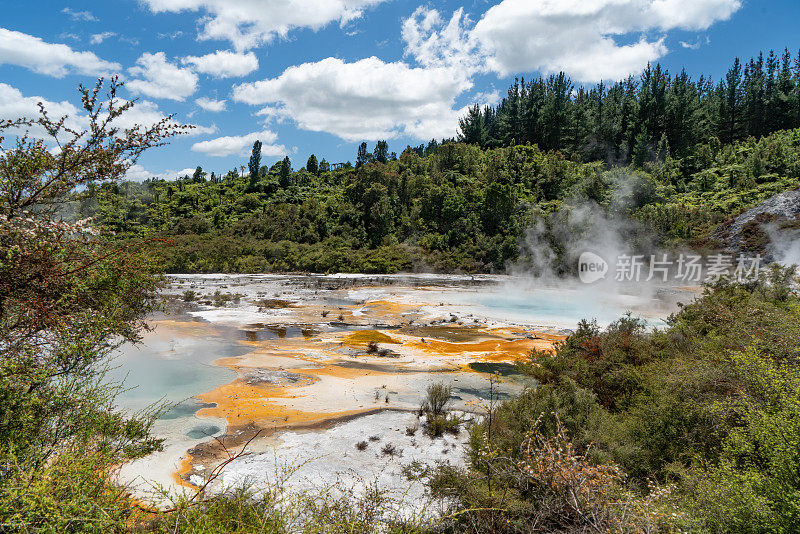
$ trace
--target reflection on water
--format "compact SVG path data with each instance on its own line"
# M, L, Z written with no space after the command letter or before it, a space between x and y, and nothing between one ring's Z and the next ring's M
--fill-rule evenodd
M245 326L240 332L240 337L252 342L270 340L300 337L309 338L319 333L319 331L311 326L297 325L274 325L259 323L253 323Z
M473 362L468 365L468 367L475 371L485 373L497 373L501 376L516 376L521 374L516 364L502 362L498 363L492 362Z
M216 404L202 402L194 398L190 398L173 406L159 416L159 420L173 420L194 415L198 410L205 408L213 408Z
M114 367L107 376L109 380L124 383L125 390L117 399L119 406L125 410L138 411L158 402L182 403L163 415L166 420L194 414L203 405L193 400L184 401L198 394L235 379L236 373L229 369L211 364L217 358L239 356L253 350L236 342L237 332L218 329L192 330L180 323L163 321L155 323L153 332L145 333L142 344L122 346L113 363Z
M192 439L200 439L212 437L220 432L221 428L215 425L211 424L198 424L186 432L186 436Z
M486 387L481 388L459 387L454 387L452 398L456 400L462 400L467 397L471 396L483 400L490 400L490 390ZM496 400L507 400L511 398L511 395L503 391L495 391L491 396Z

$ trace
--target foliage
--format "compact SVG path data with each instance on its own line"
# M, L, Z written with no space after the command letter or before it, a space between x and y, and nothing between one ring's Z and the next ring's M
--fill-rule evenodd
M248 165L249 175L249 188L253 190L259 181L261 165L261 152L262 144L260 140L256 140L253 145L251 154Z
M446 415L438 415L426 414L425 433L431 437L440 437L446 433L457 435L461 429L462 422L458 415L450 413Z
M427 532L416 519L404 519L397 512L398 503L372 485L365 487L363 494L340 488L322 488L317 492L294 494L287 492L284 481L271 485L268 489L259 491L247 488L232 489L219 496L192 502L188 497L178 498L170 512L137 517L135 523L139 531L158 533L188 532L202 534L240 533L245 534L276 534L303 533L314 534L348 532L356 534L413 534Z
M723 80L716 84L706 77L693 80L684 70L673 76L659 64L646 67L638 79L632 76L609 86L602 82L591 88L575 86L564 73L526 81L517 79L497 106L472 106L460 121L460 141L485 147L533 144L545 149L559 150L571 157L586 161L632 162L639 168L647 162L667 162L674 156L691 165L699 155L697 148L709 139L718 139L725 143L760 137L778 130L800 127L800 56L794 61L787 48L781 55L771 51L750 60L744 68L737 57Z
M452 400L452 388L442 383L433 383L426 387L426 396L421 405L421 411L434 416L443 415L448 405Z
M486 420L472 429L471 444L472 471L463 474L442 470L433 481L457 495L463 511L478 507L502 509L500 519L511 510L541 513L535 505L548 502L543 496L519 485L525 470L510 468L531 455L529 430L533 425L541 436L536 454L548 449L543 443L571 435L569 448L562 442L551 450L569 451L588 466L617 466L606 474L635 501L659 494L658 518L675 506L674 526L694 531L725 532L792 532L800 525L797 496L800 486L794 474L799 461L800 429L795 420L800 401L800 352L800 298L795 291L797 280L795 270L775 267L758 282L740 284L722 280L670 318L667 329L648 333L639 320L626 316L602 330L595 323L586 321L552 354L534 351L521 369L535 376L542 384L497 407ZM466 513L471 521L500 521L497 516ZM674 484L669 496L662 494L664 484Z
M56 119L51 118L43 104L38 105L40 116L37 120L21 119L0 122L0 131L35 127L44 132L43 138L31 138L26 135L18 136L12 148L3 150L0 162L0 212L8 218L18 217L25 211L52 212L81 186L88 186L107 180L120 180L145 150L162 145L169 138L184 132L191 127L174 123L171 115L150 126L137 125L120 131L119 119L132 109L135 103L119 99L116 94L120 84L114 77L108 85L107 99L102 102L99 97L103 84L101 79L93 89L79 88L83 105L89 124L85 130L77 130L68 125L67 116ZM48 150L53 145L58 146L58 152Z
M769 53L743 65L737 60L724 80L716 85L706 78L692 80L684 71L674 76L657 65L612 86L573 89L571 81L562 74L543 79L515 82L505 99L496 107L472 108L461 122L461 140L433 141L403 150L399 159L382 140L370 151L366 142L359 145L355 168L349 162L332 165L311 155L303 168L294 172L288 158L262 167L260 142L255 141L246 178L235 168L206 181L204 172L170 181L156 178L140 183L108 183L91 186L74 206L79 218L94 217L121 238L159 237L151 250L170 272L267 272L298 271L395 272L403 270L486 272L502 270L511 262L528 260L523 246L531 228L544 227L544 239L554 246L556 272L562 274L572 268L558 229L573 214L595 205L613 221L637 221L641 227L625 238L636 248L645 238L665 247L715 248L714 230L731 217L773 195L800 186L800 74L790 55ZM756 227L748 229L747 248L762 252L769 236ZM39 146L35 165L49 165L50 155ZM592 229L586 225L569 231L583 236Z
M185 130L168 117L151 127L116 128L117 120L134 106L130 101L122 103L116 98L117 80L111 80L105 102L98 99L102 81L92 90L80 88L88 129L79 131L68 128L67 118L52 119L41 106L39 119L4 122L0 128L35 128L46 136L37 140L21 136L13 146L0 151L0 427L0 523L13 530L73 532L84 531L107 532L124 514L128 501L107 477L116 465L159 448L161 441L149 434L153 414L124 415L113 406L119 387L102 379L110 353L123 342L137 341L159 285L152 261L138 252L134 243L123 247L107 241L84 220L70 225L55 214L71 195L99 180L118 180L142 152Z
M528 261L525 244L532 228L542 228L542 239L553 247L557 273L574 268L563 241L568 236L588 238L594 226L575 222L589 208L612 221L627 221L614 226L626 231L625 239L635 247L652 242L665 247L710 246L713 231L732 216L773 195L800 186L800 130L788 130L727 145L702 144L695 148L703 154L701 166L690 165L689 157L645 164L645 169L618 168L598 162L580 163L566 159L561 151L544 152L534 145L483 149L461 143L445 143L422 157L410 146L396 161L363 163L356 169L290 171L290 162L261 168L256 182L234 170L211 181L196 181L190 176L172 181L154 179L139 183L91 185L88 195L72 205L77 218L94 217L121 240L155 238L149 250L168 272L392 272L418 270L485 272L503 269L513 261ZM753 246L763 248L764 231Z
M625 474L618 465L598 464L579 452L556 416L555 428L544 430L541 415L529 425L517 455L507 455L486 439L477 447L473 470L466 472L443 466L431 477L430 485L437 494L457 497L461 507L445 517L448 532L490 532L513 533L558 532L677 532L676 516L669 500L671 488L652 485L644 498L625 489Z

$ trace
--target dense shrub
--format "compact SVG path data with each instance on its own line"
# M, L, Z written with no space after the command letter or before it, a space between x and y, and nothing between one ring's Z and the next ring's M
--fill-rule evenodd
M794 475L800 462L800 429L796 415L800 407L800 310L795 270L775 267L757 283L739 284L721 281L669 319L666 329L649 333L640 320L627 316L602 329L587 320L552 353L534 351L520 369L535 376L541 384L500 405L470 431L471 469L464 471L442 468L432 479L434 489L456 498L465 516L452 524L454 532L495 529L512 533L586 528L587 516L615 522L614 505L629 499L631 509L648 510L632 516L636 521L651 517L650 532L674 527L692 531L725 532L792 532L800 528L800 482ZM587 496L580 514L571 516L556 491L586 468L609 483L602 492L585 476L578 496ZM543 471L542 454L549 450L562 451L558 458L566 472ZM542 521L539 531L522 526ZM537 466L535 480L529 479L531 465Z

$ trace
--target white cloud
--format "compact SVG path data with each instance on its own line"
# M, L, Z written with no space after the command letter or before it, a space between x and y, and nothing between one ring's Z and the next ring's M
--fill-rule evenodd
M678 28L688 30L701 30L706 29L718 21L726 20L742 7L742 0L654 0L644 11L644 18L648 21L643 23L646 28L655 27L665 31Z
M476 45L470 37L468 27L470 23L469 19L464 13L463 7L456 10L450 19L446 24L440 13L436 10L420 6L409 18L403 20L402 37L405 42L405 54L413 57L420 64L426 66L458 66L474 71L479 65L480 58L475 52Z
M190 136L204 135L208 135L217 133L220 129L214 124L210 125L212 126L192 125L194 126L186 135Z
M38 103L42 102L52 119L56 119L62 116L68 116L66 126L79 131L87 128L89 123L84 111L67 101L56 102L47 100L39 96L26 96L19 90L7 84L0 82L0 120L7 119L27 118L34 120L39 119ZM113 125L122 130L138 126L149 126L163 119L165 115L154 102L144 100L138 102L129 110L113 121ZM188 136L206 135L218 132L217 126L198 126L187 131ZM35 125L27 129L32 136L43 138L49 137L40 126ZM24 129L18 128L12 131L4 132L13 136L24 134ZM120 100L117 104L122 104L125 100ZM173 121L177 126L180 121Z
M114 32L107 31L102 33L92 34L90 38L90 44L101 44L105 40L109 38L118 35Z
M726 20L742 6L740 0L504 0L488 10L471 30L469 37L482 51L486 58L486 67L502 75L513 73L537 71L550 73L562 70L580 81L597 81L601 79L618 79L643 68L647 62L657 60L668 51L664 43L664 33L674 29L702 30L721 20ZM617 37L655 31L661 35L654 37L640 36L637 41L627 44L618 44Z
M132 128L138 125L143 126L148 126L157 123L167 115L161 111L156 103L146 100L141 100L136 102L134 106L114 121L114 126L121 129ZM217 133L218 129L215 125L208 126L196 125L192 125L195 127L188 130L185 135L190 137ZM178 125L183 124L179 121L173 120L174 125ZM124 104L124 99L119 102Z
M361 16L363 9L387 0L238 0L234 2L227 0L142 0L154 12L204 11L206 14L199 19L201 29L198 37L202 40L229 40L238 51L247 50L272 41L277 37L285 38L291 29L302 28L319 29L333 22L344 24Z
M164 38L172 40L176 39L182 36L185 33L181 30L177 30L177 31L166 33L159 33L157 34L159 38L164 39Z
M244 156L250 153L252 146L256 140L260 140L262 144L261 154L265 156L281 156L287 153L286 148L282 145L274 144L277 140L277 134L271 131L265 130L266 131L256 132L241 136L227 136L200 142L193 144L191 148L193 151L203 153L209 156L220 157L224 157L233 155Z
M181 170L167 170L160 173L156 173L148 170L140 164L133 164L128 170L125 179L131 181L142 182L148 179L152 178L169 180L188 175L188 176L192 176L195 171L195 168L188 168Z
M129 68L128 72L132 76L142 77L126 82L126 87L136 93L140 93L155 98L171 99L181 101L195 93L199 77L189 69L183 68L168 62L163 52L145 53L137 59L137 66Z
M74 11L67 6L60 11L64 14L68 15L73 21L90 22L99 20L89 11Z
M710 44L710 38L706 35L705 38L698 37L694 42L680 41L681 46L686 49L697 50L704 44Z
M201 97L195 100L196 104L206 111L213 112L220 112L226 110L226 100L216 100L205 97Z
M288 68L279 77L234 87L233 97L236 101L269 106L261 113L270 117L287 117L293 119L302 129L329 132L349 141L386 139L405 134L420 138L447 137L456 134L458 110L453 110L454 98L471 87L471 82L460 69L444 67L414 68L402 62L384 62L374 56L350 64L334 57Z
M245 76L258 69L259 65L258 60L253 52L243 53L238 53L220 50L203 56L189 56L182 59L182 63L192 65L197 72L214 76L219 78L238 77Z
M86 123L82 118L80 111L72 104L66 101L58 102L49 101L40 97L26 97L17 89L7 84L0 82L0 120L14 120L18 118L35 119L39 118L38 102L43 103L53 119L66 115L70 117L65 125L74 129L83 129ZM33 136L44 137L46 134L40 126L34 126L28 129ZM21 135L25 133L20 129L7 130L0 135Z
M39 38L23 33L6 29L0 27L0 64L10 64L24 67L38 73L59 78L72 73L94 76L99 76L118 71L122 68L118 63L105 61L101 59L92 52L77 52L67 45L48 43Z

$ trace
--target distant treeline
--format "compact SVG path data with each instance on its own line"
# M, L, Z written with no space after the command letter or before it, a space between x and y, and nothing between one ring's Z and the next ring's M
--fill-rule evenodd
M386 141L359 145L355 163L330 163L312 154L298 170L287 157L268 166L262 162L260 141L255 142L249 160L224 174L208 173L198 166L193 174L171 181L153 179L140 183L108 184L90 188L76 206L81 217L96 216L119 238L157 238L152 249L165 269L172 272L250 271L391 272L415 269L478 272L504 270L510 263L527 259L524 244L531 228L537 228L555 253L556 270L567 271L572 263L554 234L581 236L588 228L566 228L572 208L592 204L616 220L636 219L643 243L654 240L663 246L716 247L709 238L717 225L762 200L800 184L800 61L771 53L742 65L737 59L724 80L716 85L704 77L695 82L684 72L674 77L657 65L612 87L576 88L564 74L533 81L517 81L498 107L473 108L461 124L461 139L435 141L393 153ZM761 252L763 238L753 240L753 252ZM637 236L625 236L626 242L638 242Z
M767 197L800 185L800 128L728 144L700 144L692 164L670 157L656 158L639 169L614 167L602 162L579 163L556 151L543 151L532 145L485 149L463 143L444 143L421 157L415 149L406 150L397 158L333 170L310 159L303 168L294 171L288 158L269 167L252 164L259 171L246 176L235 170L210 179L200 167L192 175L172 181L154 179L140 183L106 184L91 188L76 206L79 217L98 217L106 229L115 231L116 238L154 238L151 250L168 272L394 272L414 269L477 272L502 270L513 261L525 261L525 237L530 228L539 228L556 253L554 269L561 270L573 265L555 238L556 234L580 237L592 228L570 224L569 211L592 203L615 219L637 219L646 235L668 246L714 246L706 241L718 224ZM636 236L625 236L627 242L637 242Z
M506 97L496 106L473 106L460 122L460 141L485 147L509 146L530 143L546 150L558 150L584 161L634 162L640 165L657 154L668 151L676 158L692 157L694 147L714 137L724 144L750 137L759 137L778 130L800 127L800 55L794 59L788 49L781 56L772 51L767 55L761 54L744 64L737 58L723 79L716 83L707 76L694 80L683 70L675 76L660 65L648 66L638 79L632 76L611 85L600 83L592 88L578 87L563 73L533 80L517 79L509 89Z

